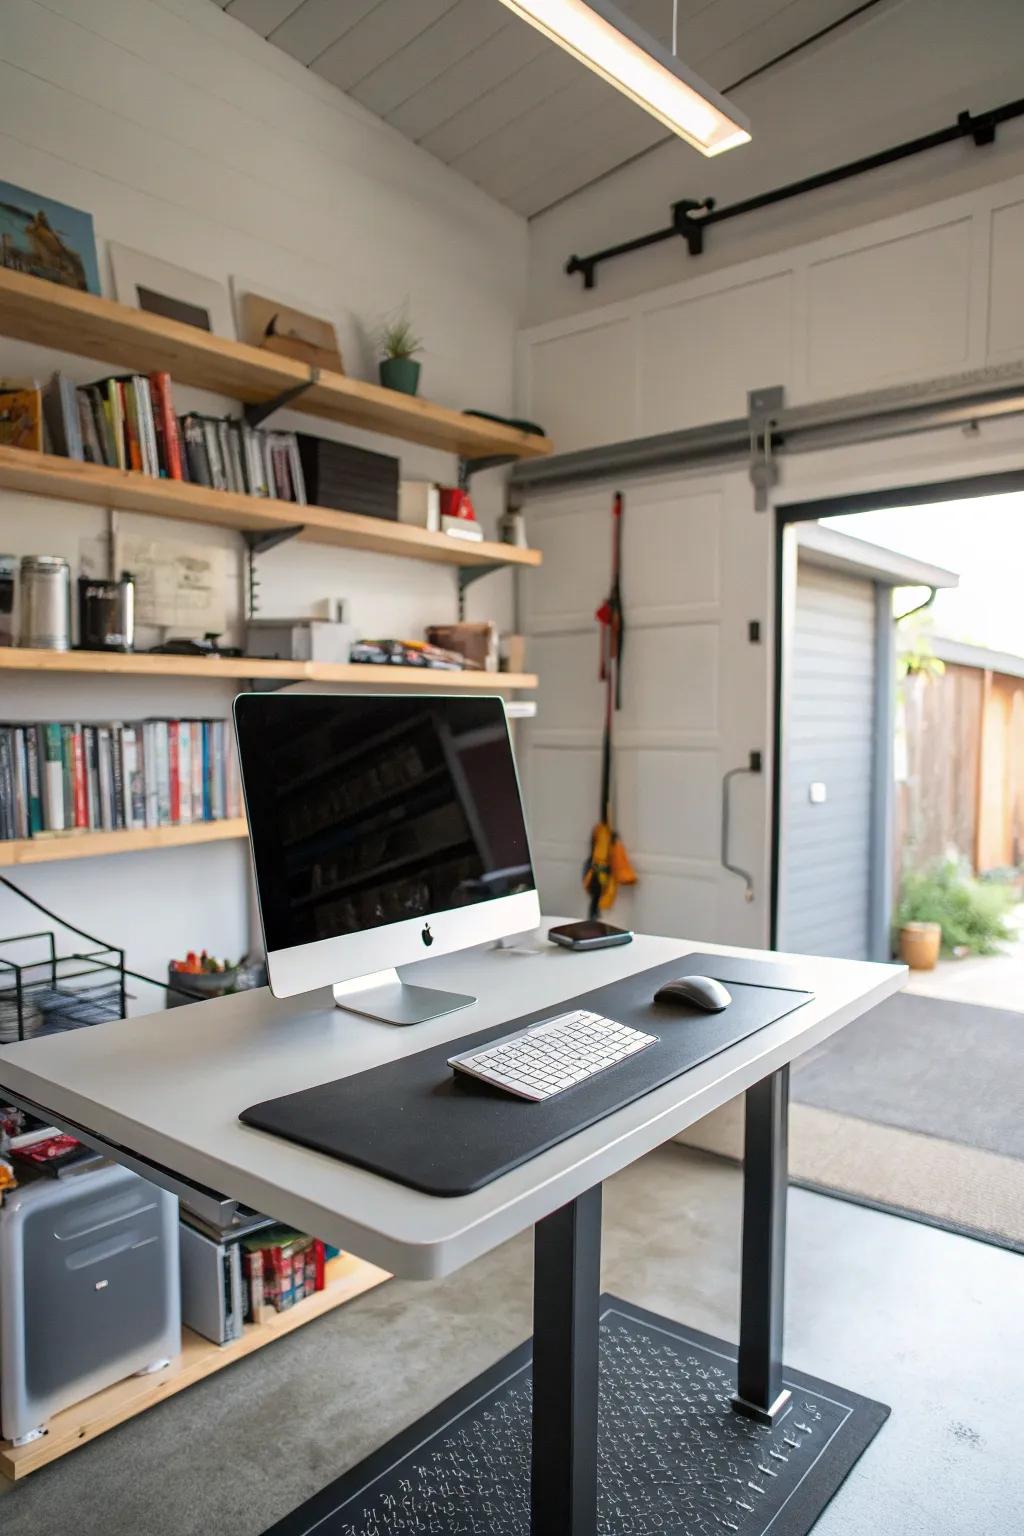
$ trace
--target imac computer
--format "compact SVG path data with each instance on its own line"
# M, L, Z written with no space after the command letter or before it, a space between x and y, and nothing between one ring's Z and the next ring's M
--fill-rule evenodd
M536 927L541 915L503 700L492 696L249 695L237 697L233 711L271 991L279 998L331 985L340 1007L394 1024L413 1024L469 1005L475 998L409 984L396 968Z

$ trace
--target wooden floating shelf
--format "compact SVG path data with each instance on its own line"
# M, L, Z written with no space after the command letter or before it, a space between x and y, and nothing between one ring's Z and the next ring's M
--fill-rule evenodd
M246 1325L241 1338L219 1347L187 1329L183 1329L182 1352L167 1368L148 1377L131 1377L55 1415L49 1422L47 1436L19 1448L0 1440L0 1472L13 1481L23 1478L186 1388L390 1279L389 1273L352 1256L342 1255L327 1264L325 1289L263 1323Z
M538 680L535 674L475 671L453 672L404 666L328 663L229 657L77 651L58 651L0 647L0 672L44 672L56 674L95 674L116 676L190 678L213 681L234 679L328 683L375 691L422 691L499 693L512 690L536 688Z
M248 836L245 818L226 818L208 822L127 830L49 833L30 838L0 841L0 868L21 866L80 858L209 843Z
M304 541L408 557L463 567L540 566L541 552L496 542L463 540L399 522L212 488L0 445L0 488L142 514L161 516L259 534L301 529L297 536Z
M166 370L176 382L200 387L246 403L262 404L309 380L309 369L302 363L208 333L198 328L24 274L0 269L0 334L143 372ZM317 382L289 404L289 409L473 458L505 454L519 459L542 456L552 451L549 439L325 370Z

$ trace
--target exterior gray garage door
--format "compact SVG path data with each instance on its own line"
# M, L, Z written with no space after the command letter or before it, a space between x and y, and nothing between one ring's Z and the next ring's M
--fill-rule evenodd
M802 556L799 562L784 757L784 809L781 863L779 947L787 950L857 959L871 958L872 803L875 749L877 588L872 580L812 565Z

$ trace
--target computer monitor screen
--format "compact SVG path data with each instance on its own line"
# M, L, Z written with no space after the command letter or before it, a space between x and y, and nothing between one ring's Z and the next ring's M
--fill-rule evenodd
M540 919L527 835L503 702L499 697L351 695L241 696L234 707L243 783L272 987L281 995L459 948L534 925Z

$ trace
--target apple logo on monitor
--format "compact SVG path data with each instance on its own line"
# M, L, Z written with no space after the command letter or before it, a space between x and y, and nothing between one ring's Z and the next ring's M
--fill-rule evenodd
M422 931L421 936L423 944L428 947L433 944L433 936L430 928L430 924L426 923Z

